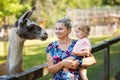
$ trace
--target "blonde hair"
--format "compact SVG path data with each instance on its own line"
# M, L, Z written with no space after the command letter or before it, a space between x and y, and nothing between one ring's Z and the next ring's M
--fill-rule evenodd
M64 23L64 24L66 27L71 29L72 27L71 23L71 19L67 16L66 16L62 18L57 21L57 23L62 23L60 22Z
M86 33L87 37L89 34L90 30L90 26L85 22L81 22L77 24L74 26L78 28L77 29L82 31Z

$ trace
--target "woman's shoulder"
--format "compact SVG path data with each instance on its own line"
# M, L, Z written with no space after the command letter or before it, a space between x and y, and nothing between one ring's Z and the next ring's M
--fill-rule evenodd
M57 48L57 41L55 41L50 43L49 43L46 49L46 51L47 53L51 51L55 48Z
M51 42L48 44L48 48L49 46L53 46L57 45L57 41L52 41L54 42Z

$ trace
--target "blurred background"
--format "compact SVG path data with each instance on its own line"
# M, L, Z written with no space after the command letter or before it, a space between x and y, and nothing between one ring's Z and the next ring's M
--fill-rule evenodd
M0 63L2 63L6 61L6 57L8 52L8 44L10 29L11 29L13 25L25 11L30 9L35 6L36 10L35 11L31 17L32 20L36 22L40 25L48 32L48 36L49 36L47 40L43 42L39 40L32 40L32 44L29 40L25 42L24 51L23 50L24 60L24 65L25 69L27 69L33 67L33 66L42 64L46 62L46 57L45 50L48 44L53 41L56 40L54 32L54 26L57 20L65 16L69 16L71 18L72 22L72 26L74 27L74 25L80 21L84 21L88 24L89 24L91 29L90 36L89 35L92 45L100 44L99 43L112 38L120 36L120 0L0 0ZM92 67L91 66L89 70L88 68L88 76L90 80L103 80L103 73L102 75L103 69L103 50L102 52L98 52L98 53L102 53L93 55L97 58L97 62L96 66ZM112 54L111 60L112 62L111 63L117 63L113 65L111 64L111 69L110 80L114 80L114 76L120 71L120 65L119 60L120 54L119 56L120 50L120 43L116 44L117 45L112 46L111 54ZM71 38L75 38L76 40L73 29L70 35ZM40 79L43 80L45 79Z
M77 1L71 0L3 0L5 1L0 1L0 40L7 40L8 34L9 34L9 30L15 22L26 10L31 9L34 5L36 8L36 9L34 13L31 17L31 19L43 26L43 28L48 29L49 35L50 36L54 34L53 31L49 30L50 29L54 28L55 22L60 18L65 16L69 16L71 18L73 26L73 28L75 24L82 20L82 21L86 21L91 27L91 34L94 35L107 35L111 35L115 34L120 33L120 8L119 3L120 5L120 0L75 0Z

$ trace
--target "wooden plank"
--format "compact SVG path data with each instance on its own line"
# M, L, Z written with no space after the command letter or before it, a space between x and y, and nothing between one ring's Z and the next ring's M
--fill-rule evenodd
M48 74L47 65L47 63L41 65L39 65L24 71L24 72L19 73L14 75L8 75L0 76L0 80L34 80L47 74Z
M45 69L47 69L47 63L43 64L38 66L36 66L25 71L21 73L16 75L17 80L34 80L38 78L43 76L44 75L48 74L48 71L45 72Z
M117 37L110 40L106 41L105 41L99 44L92 47L92 53L94 53L107 47L120 41L120 37Z
M3 75L5 76L0 76L0 80L16 80L16 77L13 75Z

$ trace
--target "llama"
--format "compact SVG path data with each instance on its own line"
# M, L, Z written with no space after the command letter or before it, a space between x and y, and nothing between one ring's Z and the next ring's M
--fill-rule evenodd
M23 61L23 56L22 54L24 43L28 38L30 40L35 39L46 40L48 36L45 30L41 28L38 24L30 20L29 18L35 9L34 7L33 9L26 11L18 20L14 25L11 30L11 32L9 38L9 48L8 52L7 61L6 63L0 65L0 75L9 75L19 73L23 71L22 65Z

